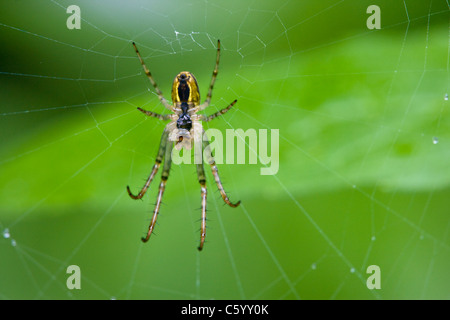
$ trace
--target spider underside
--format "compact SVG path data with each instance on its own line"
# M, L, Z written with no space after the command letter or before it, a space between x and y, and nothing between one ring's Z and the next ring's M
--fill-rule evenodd
M130 197L134 199L141 199L147 191L162 162L163 170L155 207L147 234L142 239L143 243L148 241L154 229L159 211L166 183L168 179L172 160L172 151L174 142L177 149L191 149L193 141L202 141L202 152L211 168L216 184L225 203L232 207L237 207L241 202L231 203L222 185L214 158L208 147L211 142L203 139L204 131L200 121L208 122L230 110L237 101L235 100L225 108L208 116L196 113L205 109L210 105L213 88L218 72L220 53L220 41L218 39L216 62L206 99L201 105L199 91L196 79L192 73L185 71L180 72L175 78L172 87L172 105L167 101L160 90L143 60L134 42L133 46L145 73L153 86L162 104L173 113L162 115L138 107L138 110L149 116L164 120L170 120L163 131L155 162L150 174L143 187L137 195L133 194L127 185L127 190ZM197 176L201 187L201 215L200 242L198 250L202 250L206 236L206 201L207 197L206 178L202 160L201 163L196 165Z

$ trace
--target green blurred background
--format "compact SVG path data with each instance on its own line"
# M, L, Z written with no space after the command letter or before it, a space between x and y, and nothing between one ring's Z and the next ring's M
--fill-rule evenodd
M450 265L450 180L449 85L449 6L447 0L248 1L3 1L0 5L0 57L0 231L0 299L450 299ZM135 41L164 94L169 98L173 77L183 69L195 73L204 99L213 68L217 38L222 42L221 65L208 115L238 98L238 104L223 117L208 123L208 127L220 129L280 129L280 168L276 176L260 176L261 165L222 164L219 168L225 187L233 201L243 201L237 210L224 205L208 171L208 234L204 250L198 253L200 206L200 190L193 165L173 166L155 233L146 245L139 240L148 227L156 196L157 177L143 201L133 201L126 193L126 184L136 191L142 186L153 165L164 123L136 111L137 106L166 114L141 68L130 42ZM73 263L81 268L81 290L66 289L66 268ZM81 30L66 29L67 7L73 4L81 7ZM381 8L381 30L368 30L366 7L374 4ZM368 265L378 265L381 270L381 290L369 290L366 286Z

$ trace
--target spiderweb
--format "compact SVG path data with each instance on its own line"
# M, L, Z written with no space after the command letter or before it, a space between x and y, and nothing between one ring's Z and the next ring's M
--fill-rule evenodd
M450 28L448 0L360 1L180 1L176 2L122 1L51 1L1 3L0 34L3 45L0 67L1 97L0 200L1 259L0 292L1 299L369 299L448 299L450 256L449 228L449 154ZM126 195L126 185L137 191L153 165L164 123L139 113L137 107L166 114L141 67L130 43L134 40L163 92L169 99L172 79L181 69L195 73L203 99L214 65L217 38L222 44L221 60L209 115L238 98L238 103L226 115L207 124L208 129L280 129L280 171L274 176L260 176L261 165L219 165L220 175L232 200L243 202L235 209L224 206L211 174L208 174L208 230L204 252L198 252L200 207L200 189L193 164L172 167L155 233L145 245L138 238L146 231L156 197L156 180L142 201L134 201ZM81 8L81 30L68 30L66 8L74 3ZM82 290L69 290L66 286L68 265L80 266ZM381 272L381 290L369 290L366 285L368 265L379 265ZM381 8L381 29L368 30L366 7L374 4ZM247 143L249 154L258 152Z

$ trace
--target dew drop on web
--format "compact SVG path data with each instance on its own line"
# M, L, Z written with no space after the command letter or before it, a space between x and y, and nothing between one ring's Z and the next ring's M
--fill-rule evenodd
M8 228L4 229L3 233L3 237L6 239L10 238L10 233Z

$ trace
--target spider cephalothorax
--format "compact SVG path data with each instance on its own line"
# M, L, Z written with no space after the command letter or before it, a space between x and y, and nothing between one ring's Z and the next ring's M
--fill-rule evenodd
M218 73L218 69L220 53L220 41L218 41L216 63L211 80L209 90L205 102L200 105L200 95L197 81L192 73L185 71L179 73L175 78L172 87L172 105L166 100L140 55L134 41L133 46L145 72L163 105L174 113L163 115L138 108L138 110L149 116L155 117L161 120L170 120L163 132L159 148L153 168L145 184L137 196L133 194L127 185L127 191L132 199L141 199L144 195L164 159L163 170L155 208L146 237L141 238L143 242L147 242L154 229L159 211L167 179L169 175L172 159L172 148L174 142L177 149L191 149L194 141L202 143L202 151L208 148L210 142L203 140L204 130L200 121L209 121L225 113L234 106L236 99L227 107L209 116L196 114L197 112L205 109L210 105L213 87ZM206 199L207 195L206 178L202 162L196 165L198 178L201 188L201 209L202 213L201 226L201 237L198 249L202 250L206 235ZM210 166L217 186L225 203L232 207L237 207L241 202L234 203L230 202L222 185L213 156L209 150L205 154L206 160Z

